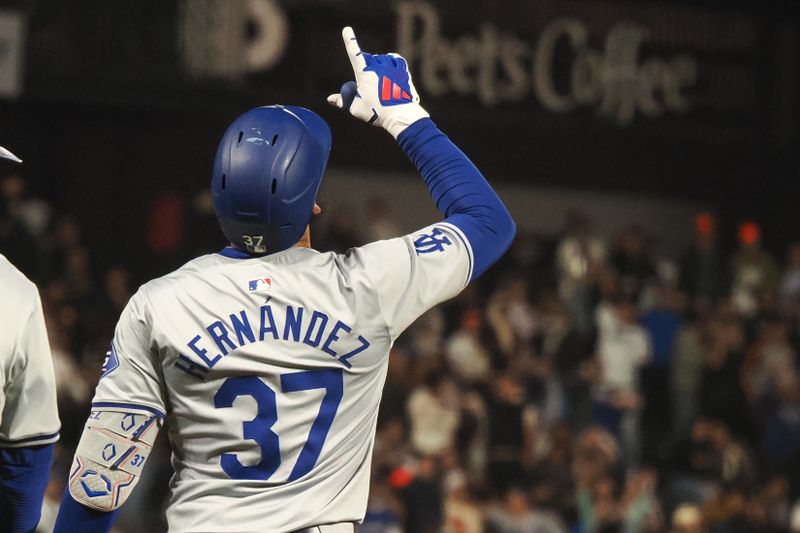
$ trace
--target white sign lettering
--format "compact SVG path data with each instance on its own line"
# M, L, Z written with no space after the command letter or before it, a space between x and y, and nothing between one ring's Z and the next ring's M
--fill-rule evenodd
M477 35L464 35L449 41L441 32L441 18L436 8L428 3L403 1L396 4L398 43L398 50L417 70L417 77L426 94L439 97L451 93L476 96L486 106L522 101L533 93L544 108L555 113L567 113L582 107L593 107L622 124L630 124L638 113L645 117L654 118L668 112L681 113L691 108L691 102L684 92L696 84L697 62L689 55L677 55L667 59L656 58L640 59L640 50L647 37L646 29L630 22L620 22L607 33L603 49L593 48L589 42L590 33L586 24L574 18L561 18L548 23L533 46L489 23L480 25ZM556 47L567 44L572 64L568 73L568 87L557 88L554 67Z

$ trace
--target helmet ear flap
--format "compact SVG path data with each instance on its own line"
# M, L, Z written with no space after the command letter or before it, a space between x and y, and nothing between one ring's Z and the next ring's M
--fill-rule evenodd
M215 211L226 238L236 246L251 253L274 253L291 247L301 238L309 221L330 151L331 139L330 129L322 118L307 109L294 106L271 106L252 109L239 117L228 127L219 145L215 159L211 185Z

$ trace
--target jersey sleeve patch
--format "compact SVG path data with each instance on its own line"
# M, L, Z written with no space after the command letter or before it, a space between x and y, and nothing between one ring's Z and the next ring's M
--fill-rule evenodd
M113 342L109 345L109 349L106 354L102 368L100 379L101 379L118 368L120 365L119 356Z
M439 222L397 239L376 242L359 249L362 262L361 268L369 274L369 280L378 298L378 304L390 335L394 339L416 319L432 307L457 295L468 283L471 278L474 265L472 250L462 231L451 223Z

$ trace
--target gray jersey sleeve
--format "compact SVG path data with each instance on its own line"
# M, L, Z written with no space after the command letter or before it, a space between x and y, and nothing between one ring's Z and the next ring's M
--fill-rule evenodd
M30 446L51 443L57 440L60 426L56 402L56 387L50 349L41 304L37 290L30 293L34 304L29 307L29 314L22 322L14 340L11 355L1 372L5 374L0 381L4 386L0 394L0 447Z
M152 341L152 315L148 307L149 303L143 287L131 299L120 316L110 348L106 355L100 380L97 386L92 404L92 411L109 410L124 407L145 411L155 414L161 418L166 415L160 365L157 351Z
M360 280L376 295L381 312L393 340L397 338L412 322L430 308L457 295L467 284L471 278L473 261L472 251L466 238L458 228L442 221L400 238L378 241L356 249L350 254L348 274L355 280Z

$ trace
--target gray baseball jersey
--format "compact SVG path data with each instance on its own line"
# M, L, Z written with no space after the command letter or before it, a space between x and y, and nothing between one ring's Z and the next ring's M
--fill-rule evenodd
M0 447L19 447L46 444L57 441L60 427L56 402L56 389L50 349L40 299L36 286L12 265L4 256L0 255Z
M390 348L399 334L428 308L458 294L471 278L472 250L459 228L440 222L406 237L372 243L343 255L296 248L259 258L237 257L236 251L199 257L173 273L143 285L122 313L93 403L93 411L136 411L166 418L175 471L167 516L172 531L291 531L322 524L360 521L365 514L374 434Z

